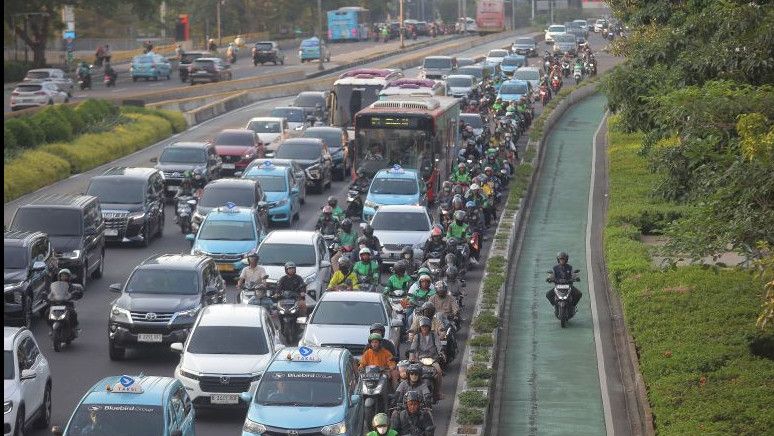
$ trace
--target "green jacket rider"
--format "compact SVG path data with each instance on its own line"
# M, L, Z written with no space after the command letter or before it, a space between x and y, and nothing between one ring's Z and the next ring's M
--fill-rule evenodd
M380 270L377 262L371 259L371 250L365 247L360 250L359 254L360 260L354 265L353 270L356 275L370 277L370 284L378 284Z

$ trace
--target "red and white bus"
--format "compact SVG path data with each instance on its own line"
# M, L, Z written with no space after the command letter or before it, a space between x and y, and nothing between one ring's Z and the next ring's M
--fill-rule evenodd
M458 134L458 122L460 113L459 100L455 98L442 96L414 96L396 95L372 104L355 115L355 150L352 169L362 170L371 178L378 170L398 164L405 168L418 169L426 184L428 200L432 203L437 197L441 182L449 178L457 152Z
M445 87L443 82L429 79L405 78L390 81L379 93L379 99L384 101L388 96L399 95L414 95L437 96L445 96Z
M330 125L345 128L352 126L354 115L361 110L379 99L379 93L390 81L404 77L402 71L395 69L355 68L341 74L334 83L329 102Z
M502 32L505 30L505 19L504 4L503 0L479 0L477 4L476 19L477 29L480 34Z

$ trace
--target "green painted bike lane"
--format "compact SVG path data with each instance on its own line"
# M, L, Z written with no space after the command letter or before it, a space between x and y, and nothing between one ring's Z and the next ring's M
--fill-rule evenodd
M605 97L598 94L582 101L568 110L554 127L546 142L545 153L524 235L522 250L518 260L511 300L509 327L507 333L505 362L500 364L504 371L498 435L602 435L606 434L589 295L586 284L586 236L589 187L591 179L592 147L594 134L604 114ZM576 314L563 330L545 295L551 285L545 282L546 273L556 263L555 254L560 251L568 251L573 268L581 270L581 281L575 284L583 293Z

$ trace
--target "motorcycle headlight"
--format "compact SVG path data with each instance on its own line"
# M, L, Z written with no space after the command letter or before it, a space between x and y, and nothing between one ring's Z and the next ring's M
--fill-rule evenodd
M13 402L11 401L4 401L4 414L6 414L12 411L13 407Z
M65 258L72 259L76 259L80 258L81 250L73 250L71 251L62 253L62 257Z
M317 274L315 273L304 278L304 283L308 285L309 284L313 283L317 278Z
M430 366L433 365L435 359L427 357L426 358L419 359L421 363L426 366Z
M129 310L124 308L119 307L115 305L111 308L111 319L114 321L121 321L131 323L132 321L131 315Z
M258 422L253 421L248 418L245 418L245 422L243 426L243 432L259 434L266 432L266 427Z
M347 422L343 421L338 423L325 426L321 429L321 433L326 436L331 436L338 435L346 433L346 423Z
M298 309L297 307L294 307L290 309L290 314L294 314L296 313Z
M378 204L371 200L366 200L364 204L366 208L367 207L376 209L375 208L379 205Z

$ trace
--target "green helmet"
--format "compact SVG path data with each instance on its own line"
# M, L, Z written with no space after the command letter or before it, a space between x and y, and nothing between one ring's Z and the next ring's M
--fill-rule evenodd
M72 274L70 270L66 268L64 268L60 270L57 275L67 274L68 276L72 276Z
M388 416L384 413L379 413L374 416L372 423L373 427L385 426L389 426L390 422Z
M373 340L380 340L380 342L383 338L381 334L377 333L371 333L368 338L369 342Z
M430 270L426 267L421 267L417 272L418 277L419 276L424 275L430 275Z

